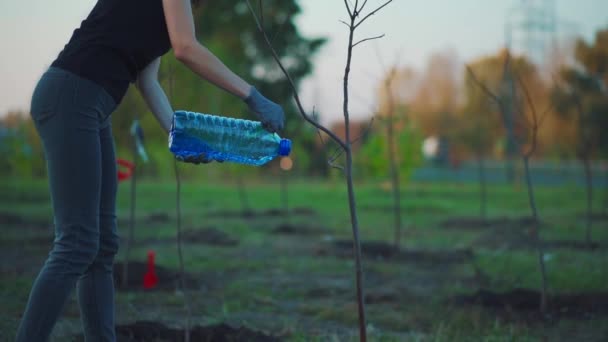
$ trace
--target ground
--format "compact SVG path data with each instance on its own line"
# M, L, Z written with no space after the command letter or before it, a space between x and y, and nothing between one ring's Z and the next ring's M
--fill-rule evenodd
M407 184L402 190L403 237L400 250L391 246L394 234L391 194L386 184L357 184L357 201L363 242L366 303L369 339L375 341L608 341L608 219L597 209L593 226L594 249L584 245L584 189L567 185L560 187L538 187L537 192L549 286L549 314L542 316L537 311L540 283L525 187L488 186L488 222L479 222L479 198L476 184ZM279 183L257 182L246 185L251 211L242 213L235 185L210 182L187 182L182 185L182 228L184 232L183 256L185 265L184 290L177 290L178 259L176 244L175 184L149 181L138 185L135 233L130 257L128 281L123 282L124 247L129 227L129 183L120 183L118 207L119 227L123 241L116 267L117 297L115 303L121 341L136 341L142 330L152 334L139 340L179 340L187 323L201 341L210 336L231 336L231 340L342 341L357 340L357 321L349 214L344 183L300 180L289 183L289 216L282 216ZM49 249L52 238L51 211L45 181L4 181L0 185L0 302L0 341L12 340L31 285ZM81 340L78 306L72 297L53 334L53 341ZM160 284L153 290L141 289L147 251L154 250ZM603 192L597 191L596 208L601 208Z

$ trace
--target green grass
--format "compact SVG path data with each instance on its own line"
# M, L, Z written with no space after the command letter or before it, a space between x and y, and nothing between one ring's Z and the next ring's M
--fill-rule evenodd
M354 264L352 260L331 255L331 240L352 238L346 191L343 183L301 179L289 183L289 207L313 209L314 215L290 215L289 223L321 229L317 234L290 236L271 233L284 218L265 216L250 218L217 216L218 211L241 211L236 185L211 182L188 182L182 185L182 228L187 231L211 227L239 240L235 247L212 246L185 241L183 248L186 271L200 281L202 287L181 292L118 292L116 300L118 323L149 319L180 325L185 319L185 300L191 305L193 324L233 323L281 335L292 341L357 341L357 308L354 299ZM402 189L403 247L410 249L439 251L471 248L475 258L469 262L454 262L442 264L364 259L366 293L371 295L386 294L387 298L367 305L369 337L372 341L565 341L579 340L600 341L608 336L608 318L602 316L589 319L567 318L546 326L538 323L507 321L480 307L459 307L448 303L452 295L475 292L480 286L476 279L480 272L486 279L486 288L499 291L520 287L536 289L540 286L536 252L528 246L501 248L485 245L483 241L506 242L526 236L526 227L508 227L501 230L449 229L441 228L441 221L456 217L477 217L479 210L478 188L473 185L443 184L412 184ZM17 225L2 224L0 276L0 341L11 340L28 296L30 286L50 247L43 238L52 236L52 229L26 229ZM147 250L154 249L159 265L177 270L178 260L175 239L175 184L148 181L138 185L135 242L130 254L134 260L145 261ZM592 291L608 292L608 232L605 221L595 221L592 237L604 247L594 251L568 248L548 248L546 257L550 294ZM581 188L565 187L536 187L537 203L543 224L541 233L543 240L583 241L585 222L579 215L585 211L584 193ZM361 235L364 240L393 241L392 193L385 184L363 183L356 185ZM52 212L45 181L5 181L0 182L0 212L19 215L32 224L50 223ZM488 188L488 213L490 217L522 217L530 215L525 187L492 186ZM247 185L247 193L252 209L257 212L281 207L278 184L257 181ZM80 330L76 301L72 298L54 333L54 340L62 341ZM129 184L120 184L117 205L121 236L126 236L129 225ZM169 222L148 222L148 216L160 213L169 214ZM603 193L596 191L598 209ZM116 259L123 261L123 249Z

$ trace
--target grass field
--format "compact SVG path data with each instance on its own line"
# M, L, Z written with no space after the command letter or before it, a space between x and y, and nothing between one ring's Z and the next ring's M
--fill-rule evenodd
M537 188L537 200L542 223L542 237L545 242L550 296L592 294L599 300L584 307L553 305L549 317L542 317L529 307L486 307L461 299L482 289L499 293L516 289L538 290L540 282L536 258L525 217L530 215L525 187L489 186L488 200L489 225L474 224L480 208L476 185L444 184L412 184L403 189L402 211L405 224L400 252L381 246L379 252L369 250L363 257L369 340L381 341L608 341L608 302L604 302L608 292L608 222L605 215L594 220L593 238L600 246L590 251L579 242L584 240L584 189L567 186ZM193 183L182 184L182 228L185 232L183 252L188 281L185 291L177 291L171 280L160 289L145 291L135 285L117 292L117 324L124 325L139 321L156 321L175 328L184 328L187 302L191 311L190 324L204 326L225 323L235 327L241 326L289 341L349 341L357 339L357 315L354 286L354 267L348 244L338 242L352 237L344 184L301 180L289 184L289 217L280 215L280 185L268 183L247 184L247 193L253 212L243 216L235 184ZM0 222L3 228L0 240L0 341L12 340L32 282L51 246L52 233L50 204L45 181L4 181L0 185ZM178 269L176 242L175 185L171 183L144 182L137 187L137 220L130 260L145 263L148 250L155 251L157 265L170 272ZM394 234L390 192L385 184L357 184L357 198L362 239L390 243ZM53 341L71 341L80 331L78 307L73 297L54 331ZM126 237L129 225L129 183L120 184L118 208L120 237ZM121 263L125 257L122 249L116 260Z

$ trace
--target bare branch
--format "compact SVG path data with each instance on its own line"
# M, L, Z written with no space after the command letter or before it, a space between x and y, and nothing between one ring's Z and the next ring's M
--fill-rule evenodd
M331 163L329 165L333 168L337 169L343 172L344 172L344 167L340 165Z
M516 76L518 83L522 89L527 102L532 112L532 143L529 149L525 154L528 159L534 152L536 148L537 144L537 135L539 126L538 123L538 117L537 113L536 108L532 99L529 91L525 83L518 73ZM525 112L521 115L525 117Z
M355 29L371 16L373 15L386 6L393 1L391 0L389 0L377 8L373 11L368 14L356 24L355 23L354 29Z
M538 124L539 126L540 127L544 121L548 116L548 114L553 107L551 103L550 102L541 114L539 118Z
M503 77L507 75L509 71L511 63L511 55L509 50L507 48L505 59L503 65Z
M293 95L300 113L305 120L318 129L322 130L324 132L340 145L342 148L347 149L346 143L340 139L337 135L322 125L313 120L306 112L303 107L300 100L295 84L280 59L273 47L266 34L260 24L260 22L249 0L246 1L251 13L254 17L258 30L262 35L266 44L268 47L273 57L286 77L293 91Z
M359 141L368 135L371 130L372 127L374 122L374 117L372 117L369 123L365 129L358 137L351 141L351 145ZM336 149L328 160L328 164L331 166L338 158L342 156L345 151L345 150L339 147Z
M348 13L351 18L353 15L353 13L349 5L347 0L344 0L345 5Z
M259 7L260 17L262 29L264 26L264 18L263 11L262 0L260 0L258 1Z
M332 154L328 159L328 163L331 165L332 163L343 155L344 151L344 149L337 147Z
M381 34L383 35L380 35L363 39L359 41L354 44L353 43L353 48L362 43L366 41L372 40L379 39L385 36L385 34Z
M532 112L533 118L533 125L537 125L538 121L538 117L535 105L534 106L534 101L532 100L531 95L524 81L519 74L516 74L516 76L518 83L522 89L523 92L526 98L526 100Z
M528 128L533 126L534 124L535 123L531 122L527 115L525 115L526 110L525 109L525 104L528 102L524 103L519 102L521 101L513 100L513 105L515 109L515 114L519 113L519 117L514 118L519 120L514 120L516 124L520 127Z
M343 155L345 151L346 150L338 146L331 155L328 159L327 162L329 166L344 171L344 167L335 163L335 161Z
M246 1L248 2L246 2L253 16L256 23L256 26L261 33L264 34L265 34L258 18L258 17L252 7L249 0Z
M351 144L353 144L357 142L363 138L368 135L368 134L371 130L374 121L374 117L372 117L368 125L364 131L355 139L351 141Z
M351 27L348 23L342 20L339 20L339 22L343 23L345 25L350 29Z
M357 11L357 13L358 13L362 12L364 8L368 1L369 0L365 0L363 4L361 6Z
M481 82L476 76L472 69L468 64L466 67L467 71L471 77L472 81L480 87L484 93L488 96L494 101L502 108L503 106L502 102L499 97L490 90L485 83Z
M323 146L325 143L325 142L321 133L319 129L316 130L316 131ZM314 120L315 118L315 122L317 116L315 114L316 110L314 106L313 105L312 116Z

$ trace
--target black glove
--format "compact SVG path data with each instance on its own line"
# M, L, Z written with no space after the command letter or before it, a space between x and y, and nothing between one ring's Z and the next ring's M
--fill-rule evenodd
M183 162L197 164L207 164L213 161L213 160L208 159L205 154L201 154L197 156L181 157L176 157L178 160Z
M262 95L252 86L249 96L244 101L252 112L258 117L259 121L261 121L264 128L271 132L281 131L284 127L284 113L282 108L277 104L269 100Z

